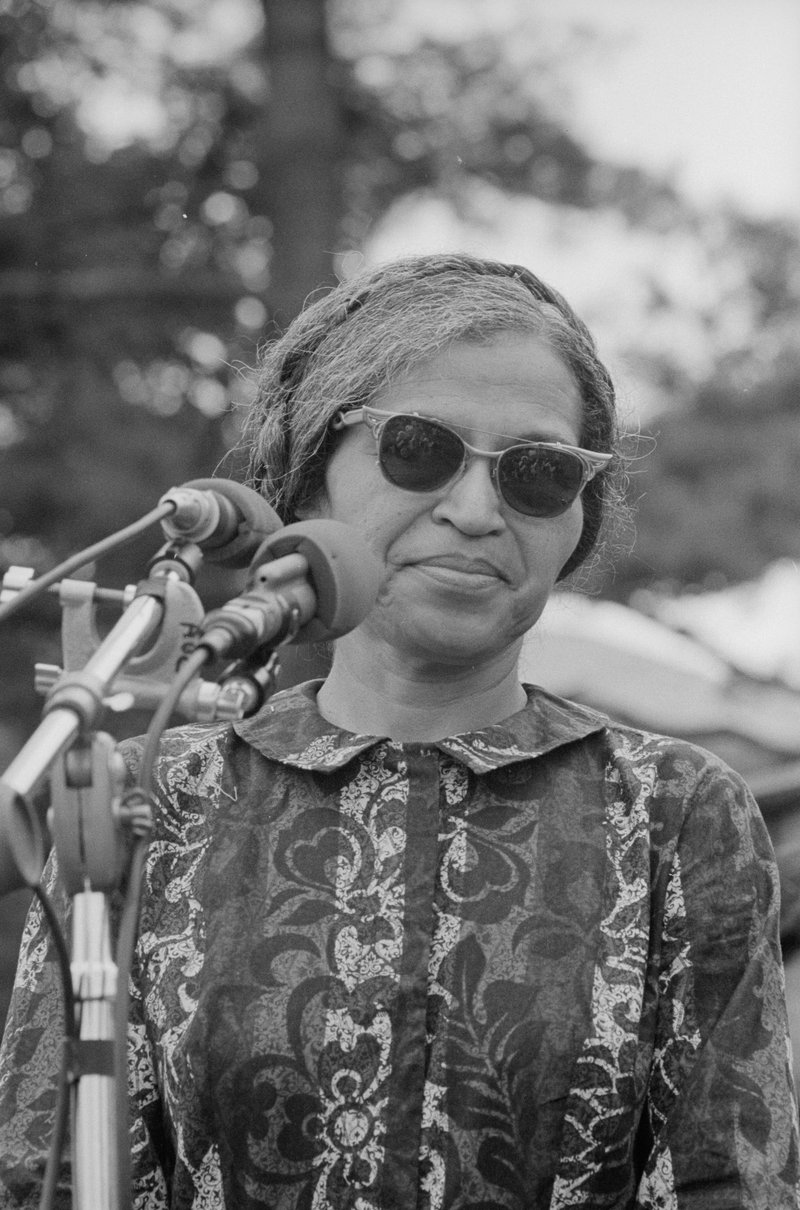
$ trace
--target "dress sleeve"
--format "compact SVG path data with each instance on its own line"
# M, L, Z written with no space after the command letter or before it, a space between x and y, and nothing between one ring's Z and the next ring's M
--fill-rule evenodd
M649 1084L646 1159L635 1207L644 1210L787 1210L800 1207L798 1164L798 1124L779 937L779 888L772 846L758 807L739 776L714 765L700 779L675 842L665 850L663 865L654 875L665 883L660 937L653 940L661 947L656 1042Z
M34 901L25 924L14 988L0 1052L0 1210L37 1210L51 1140L64 1033L63 997L55 951L50 931L38 901ZM133 1187L134 1207L155 1210L167 1205L166 1187L152 1126L160 1120L155 1072L136 988L132 988L128 1045ZM65 930L69 930L70 904L59 885L52 855L42 878ZM55 1210L71 1210L70 1147L65 1147L55 1201Z

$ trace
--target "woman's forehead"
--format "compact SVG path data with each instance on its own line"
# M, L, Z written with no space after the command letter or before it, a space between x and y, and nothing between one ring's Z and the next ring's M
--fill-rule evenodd
M441 419L486 432L508 435L541 435L559 430L567 440L578 438L582 424L583 409L580 391L570 368L545 340L534 334L513 333L484 342L457 341L408 369L402 376L386 384L371 401L375 406L389 410L426 412Z

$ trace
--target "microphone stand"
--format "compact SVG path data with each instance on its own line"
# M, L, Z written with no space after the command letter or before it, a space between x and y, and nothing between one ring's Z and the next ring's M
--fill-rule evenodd
M130 1202L129 1160L116 1099L116 1080L126 1076L115 1069L114 1007L125 1005L112 950L110 896L124 884L131 835L146 836L153 822L147 793L122 794L127 772L111 736L93 729L104 710L148 706L167 717L174 707L189 719L205 722L243 718L256 710L275 685L277 648L304 632L312 640L317 626L327 636L342 634L360 622L378 593L379 567L338 523L318 521L289 527L262 543L253 561L253 587L208 617L192 586L203 552L198 544L178 538L168 543L151 561L149 578L133 589L133 599L102 642L94 628L93 583L62 581L64 668L37 665L37 687L47 694L43 721L0 780L0 836L4 828L22 884L37 887L46 860L41 828L28 798L52 769L53 803L49 818L64 887L73 901L71 970L78 1036L70 1059L74 1210L125 1210ZM208 659L240 657L224 670L219 684L199 679L199 670ZM346 592L351 579L358 585L358 593ZM304 576L310 569L314 591Z
M120 803L126 768L111 736L92 730L102 712L122 693L126 708L161 698L200 628L205 611L191 584L203 552L193 543L172 542L155 556L149 578L136 587L134 598L103 641L98 640L93 621L93 584L66 580L62 585L65 672L51 666L37 667L37 686L48 688L43 721L0 779L0 802L15 863L26 885L37 886L46 857L41 829L28 797L52 770L52 803L49 819L62 879L73 904L71 973L76 1003L77 1042L70 1060L74 1210L120 1210L120 1163L123 1173L129 1158L117 1156L113 1012L117 995L117 972L112 949L110 897L124 881L129 833L142 825ZM194 692L189 703L189 716L221 717L209 698L219 698L219 686L201 682L211 693ZM156 643L142 655L136 655L157 634ZM75 665L91 651L82 668Z

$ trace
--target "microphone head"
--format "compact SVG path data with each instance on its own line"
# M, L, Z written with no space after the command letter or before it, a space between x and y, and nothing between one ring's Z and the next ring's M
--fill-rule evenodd
M201 543L206 559L230 568L245 568L265 538L282 528L282 522L275 511L258 492L233 480L212 478L198 478L183 484L183 488L214 492L230 505L233 516L232 523L224 527L217 539L206 539Z
M313 619L300 629L293 643L323 642L337 638L358 626L374 606L382 580L382 570L377 559L356 530L342 523L324 518L290 524L268 538L262 543L250 564L251 578L259 566L286 555L300 553L309 563L309 579L318 604Z

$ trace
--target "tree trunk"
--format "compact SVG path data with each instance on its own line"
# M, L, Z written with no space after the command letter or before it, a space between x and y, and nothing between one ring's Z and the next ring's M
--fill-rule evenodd
M262 0L266 19L266 50L270 92L264 114L261 150L263 211L273 222L273 257L268 295L273 316L282 327L300 310L308 294L323 284L334 284L333 261L341 212L340 168L344 128L332 79L324 0Z

